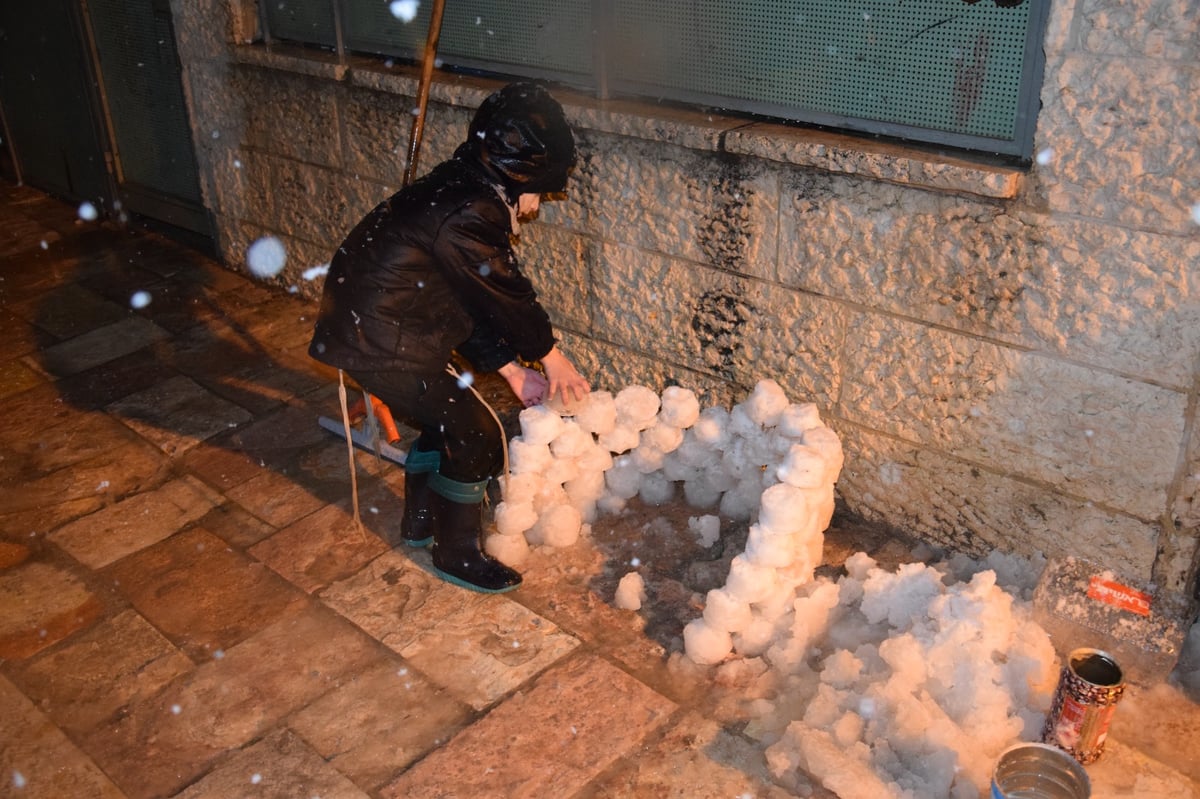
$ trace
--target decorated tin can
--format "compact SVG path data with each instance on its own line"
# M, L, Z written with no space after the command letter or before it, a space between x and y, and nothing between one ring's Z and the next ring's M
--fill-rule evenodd
M1093 763L1102 755L1113 712L1124 691L1123 673L1111 655L1101 650L1082 648L1071 651L1062 670L1052 705L1043 730L1043 742L1059 747L1068 752L1083 764Z
M1056 747L1041 743L1022 743L1010 747L1002 752L993 773L991 784L991 799L1089 799L1091 792L1090 780L1085 770L1071 755Z

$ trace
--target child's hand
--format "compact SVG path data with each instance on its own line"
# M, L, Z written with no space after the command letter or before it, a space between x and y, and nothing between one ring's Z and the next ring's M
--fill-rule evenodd
M540 360L548 380L549 389L546 399L552 399L557 393L565 405L569 406L572 401L581 401L590 391L590 384L584 379L569 360L555 346Z
M525 408L541 404L547 396L548 381L542 374L535 370L527 368L513 361L498 370L508 383L511 389Z

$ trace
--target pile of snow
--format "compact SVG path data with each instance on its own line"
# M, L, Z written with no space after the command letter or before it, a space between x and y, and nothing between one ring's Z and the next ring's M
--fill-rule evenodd
M810 774L843 799L977 797L988 787L991 770L1001 750L1019 740L1037 740L1059 675L1051 639L1032 619L1031 608L997 585L995 570L979 570L967 583L923 563L904 564L891 573L861 552L846 561L847 574L836 582L822 577L802 586L784 623L762 656L773 699L758 699L748 731L769 745L765 751L772 773L785 784L802 782L799 772Z
M719 540L721 518L751 522L745 551L733 557L725 584L706 595L703 613L683 628L685 656L695 664L714 667L714 677L751 695L746 732L762 743L770 770L780 782L802 792L809 774L843 799L978 797L1000 752L1015 741L1037 739L1057 680L1055 652L1047 634L1033 621L1028 598L1037 580L1036 564L997 555L981 564L959 556L936 568L915 562L887 572L863 552L848 559L842 579L814 578L834 509L834 487L844 461L840 440L821 420L815 405L791 403L777 383L763 379L743 402L730 409L700 407L693 391L673 386L659 395L644 386L630 386L615 395L597 390L571 409L532 407L520 413L521 434L510 442L510 469L486 549L508 565L520 565L532 546L567 547L587 535L598 513L619 513L634 496L654 505L678 498L705 512L690 519L687 532L705 547ZM616 606L638 611L647 597L642 576L632 571L619 582Z

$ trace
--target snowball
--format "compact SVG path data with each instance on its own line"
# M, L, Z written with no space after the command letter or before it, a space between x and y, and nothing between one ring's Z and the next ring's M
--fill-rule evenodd
M540 444L549 445L563 430L565 425L561 416L555 411L543 405L536 405L522 410L518 416L521 429L521 438L530 444Z
M665 453L654 446L638 446L628 455L639 473L646 475L661 470L665 459Z
M764 490L761 495L758 523L776 533L795 532L803 528L810 514L808 502L803 491L787 483L778 483Z
M660 406L660 396L646 386L634 385L621 390L615 397L618 424L624 422L638 431L650 426L654 421Z
M675 491L675 484L660 473L645 474L642 479L638 494L645 503L656 506L664 505L673 499Z
M610 430L598 436L598 443L612 453L624 453L636 447L639 442L639 430L625 423L619 423Z
M642 477L633 458L627 455L616 458L614 464L605 474L606 485L612 494L623 499L629 499L638 494Z
M521 535L491 535L486 538L484 546L485 552L509 567L519 567L526 559L530 550L528 543L525 537Z
M763 601L775 590L777 578L774 570L751 561L744 552L735 556L731 561L729 574L725 587L731 594L748 603L755 603Z
M801 488L818 488L829 482L826 477L827 462L817 450L803 444L796 444L789 449L786 457L777 469L777 475L784 483Z
M780 415L789 404L786 394L776 381L769 379L764 379L757 383L751 395L744 404L751 418L757 423L764 426L773 426L778 420Z
M722 495L722 491L701 478L685 482L684 489L685 502L691 507L701 509L710 509L719 505Z
M287 259L286 250L281 240L273 236L265 236L252 243L247 250L247 264L252 274L260 278L269 278L274 277L280 273L284 267Z
M553 455L546 441L541 443L524 440L522 436L512 437L509 443L509 460L511 470L515 473L542 473L548 468L553 460Z
M759 524L753 524L750 528L744 553L750 562L758 566L777 568L785 566L792 562L795 555L794 535L790 533L775 533Z
M654 447L663 453L672 452L681 445L684 438L684 432L679 428L660 421L645 429L641 434L639 440L639 447L644 446Z
M500 482L504 500L512 503L531 502L543 483L540 475L534 472L517 474L511 473L501 477Z
M817 428L823 425L816 405L812 403L800 403L790 405L781 412L776 425L780 434L790 438L798 438L807 430Z
M699 442L711 449L722 449L731 436L728 428L730 417L729 411L719 407L713 407L703 410L690 430Z
M733 645L732 638L728 632L713 629L702 619L695 619L685 626L683 632L685 652L692 661L700 665L712 665L724 660L732 651Z
M689 529L696 535L699 546L709 548L716 544L720 536L720 518L711 514L697 517L690 517L688 521Z
M672 386L665 389L662 395L659 419L661 423L681 429L691 427L698 419L700 412L700 407L698 399L692 390L676 386Z
M713 589L708 592L702 618L710 628L731 633L739 632L749 626L752 619L750 605L739 599L728 591L724 589Z
M531 539L536 538L546 545L559 548L571 546L578 540L582 526L582 515L575 507L565 504L552 507L540 513L537 523L530 529Z
M531 502L520 502L516 503L506 500L497 504L494 513L494 523L499 534L508 536L519 535L530 529L537 522L537 515Z
M574 418L581 428L587 432L597 435L603 435L611 431L616 424L617 410L613 395L606 391L593 391L586 395L583 400L573 407Z
M838 475L844 464L844 455L840 440L834 432L825 426L805 431L801 439L802 443L818 451L827 462L829 466L829 479L836 481Z
M621 578L616 591L615 604L617 608L636 611L640 609L646 597L644 582L640 574L631 571Z
M550 443L550 448L555 458L578 458L589 452L595 447L592 436L575 422L564 422L562 429Z

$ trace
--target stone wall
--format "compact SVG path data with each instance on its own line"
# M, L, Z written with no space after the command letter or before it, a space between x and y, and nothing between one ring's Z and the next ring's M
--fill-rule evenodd
M1200 525L1200 448L1196 412L1200 349L1200 8L1184 0L1053 0L1034 165L1022 171L831 135L560 94L580 139L582 159L565 202L545 204L539 222L524 228L521 253L572 353L597 386L688 384L709 403L737 401L762 377L775 377L794 400L815 402L848 451L837 492L852 511L957 550L1080 555L1172 590L1186 590L1195 576ZM405 165L417 80L412 69L250 46L256 20L251 0L174 0L174 13L205 191L227 264L243 269L246 246L264 234L278 235L288 246L289 266L278 282L314 299L320 286L299 276L328 257L358 217L397 188ZM440 74L432 90L419 172L447 156L461 139L471 112L495 84Z

